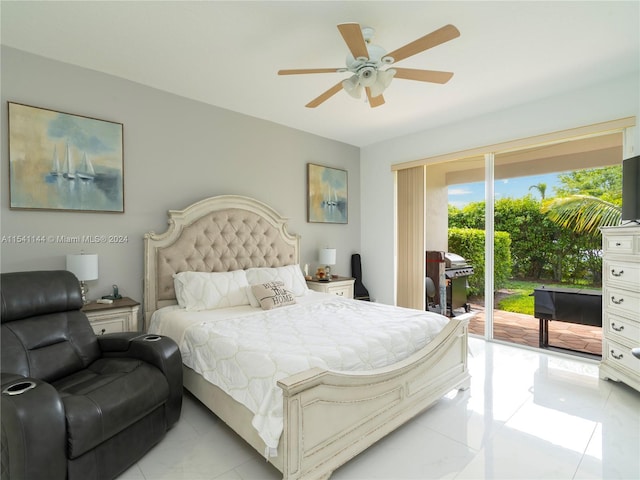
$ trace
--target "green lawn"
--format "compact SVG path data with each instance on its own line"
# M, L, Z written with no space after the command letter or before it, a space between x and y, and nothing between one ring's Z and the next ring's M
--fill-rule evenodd
M508 280L507 284L500 292L502 297L506 291L507 295L500 299L497 304L497 309L505 311L530 315L534 315L534 298L532 295L534 288L540 287L544 283L538 282L523 281L517 280ZM564 288L595 288L584 285L559 284Z

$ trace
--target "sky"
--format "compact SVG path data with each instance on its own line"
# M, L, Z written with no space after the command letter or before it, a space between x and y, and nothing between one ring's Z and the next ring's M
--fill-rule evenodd
M561 183L558 179L558 173L547 174L496 180L494 187L496 199L507 198L520 198L530 194L535 198L541 199L540 192L536 189L530 189L531 186L543 183L547 184L546 193L547 198L554 196L554 187L558 187ZM485 186L484 181L466 184L452 185L448 187L448 198L449 204L461 208L472 202L483 201L485 194L484 190Z

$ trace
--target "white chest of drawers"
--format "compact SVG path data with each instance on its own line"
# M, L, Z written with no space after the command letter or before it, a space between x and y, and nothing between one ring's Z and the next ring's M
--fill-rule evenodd
M640 347L640 226L603 227L603 355L599 370L601 378L624 382L640 392L640 359L634 357L631 353L632 348Z

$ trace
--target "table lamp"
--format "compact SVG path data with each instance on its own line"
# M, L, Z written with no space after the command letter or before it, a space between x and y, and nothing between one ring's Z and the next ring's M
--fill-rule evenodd
M98 279L98 254L82 254L70 254L66 255L66 269L75 275L80 282L81 292L83 303L85 304L89 303L87 296L89 290L85 282L90 280L94 280Z
M322 248L319 252L319 262L321 265L325 265L325 279L329 281L331 280L331 266L336 264L336 248Z

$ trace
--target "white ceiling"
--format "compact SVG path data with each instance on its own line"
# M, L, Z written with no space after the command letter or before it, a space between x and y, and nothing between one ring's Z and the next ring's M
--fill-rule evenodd
M402 135L521 104L640 70L640 2L600 1L508 1L440 1L320 1L258 2L180 1L1 1L1 44L65 62L104 72L169 92L361 147ZM350 74L344 73L286 76L277 76L278 69L343 67L348 50L335 25L352 21L375 28L374 42L391 51L449 23L460 29L461 37L399 62L397 66L456 72L450 83L442 85L395 79L385 93L386 104L374 109L341 91L316 109L307 109L304 105Z

